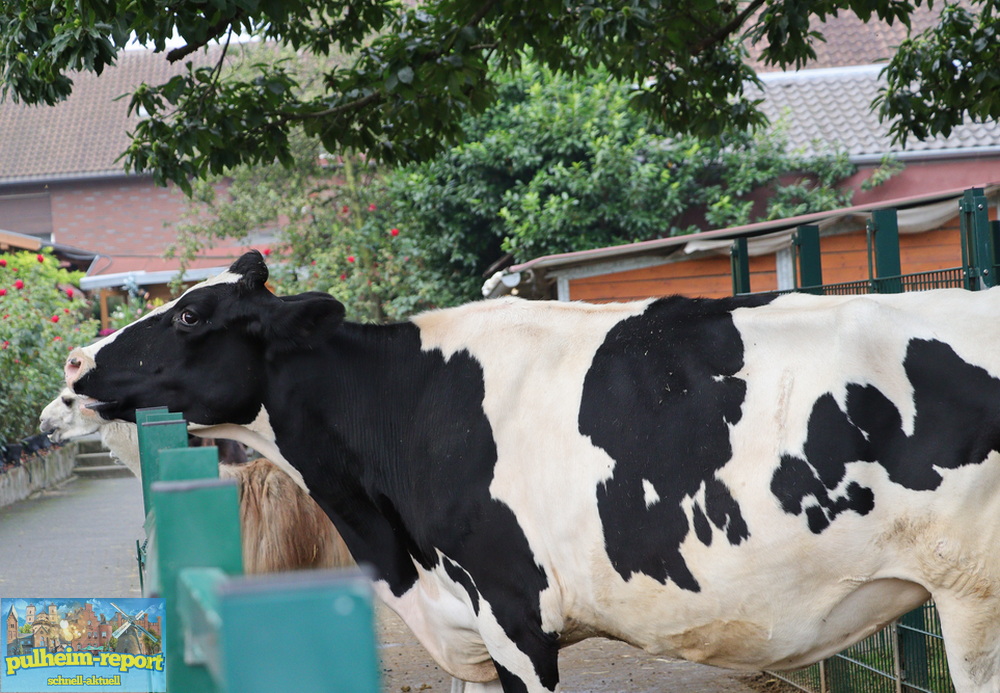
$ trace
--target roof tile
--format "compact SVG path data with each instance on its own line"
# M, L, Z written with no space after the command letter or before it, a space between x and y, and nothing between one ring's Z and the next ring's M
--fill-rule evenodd
M170 65L164 54L143 50L129 50L120 54L117 65L106 69L100 77L89 72L73 73L74 92L63 102L55 106L29 106L8 100L0 104L0 183L83 176L124 174L123 164L115 160L129 145L129 134L138 121L138 115L127 116L129 100L121 97L143 82L159 84L184 71L184 64ZM196 65L208 64L217 58L219 47L191 55L188 60Z

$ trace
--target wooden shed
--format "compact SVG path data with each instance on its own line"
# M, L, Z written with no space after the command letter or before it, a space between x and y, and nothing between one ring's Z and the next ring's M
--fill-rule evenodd
M731 252L734 238L746 238L751 291L785 290L802 286L793 238L797 228L806 225L818 226L821 249L820 262L824 285L871 279L876 271L868 226L875 210L895 209L898 226L900 273L906 274L956 268L963 264L959 206L966 189L955 189L932 194L886 201L874 206L860 206L684 236L536 258L498 272L484 285L483 294L488 297L512 294L526 297L597 302L623 301L675 294L706 297L730 296L734 291ZM996 219L997 204L1000 199L1000 184L992 183L979 187L986 200L990 219Z

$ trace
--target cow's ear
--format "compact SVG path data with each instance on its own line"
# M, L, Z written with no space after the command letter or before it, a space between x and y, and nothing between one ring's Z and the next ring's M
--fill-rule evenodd
M243 255L230 266L229 272L241 276L236 285L239 295L245 295L257 290L264 288L269 276L268 270L261 253L256 250L251 250Z
M278 310L273 311L271 322L266 326L268 341L274 351L307 346L314 340L321 339L337 330L343 321L345 309L341 303L328 294L321 292L307 292L302 294L278 297L282 304Z

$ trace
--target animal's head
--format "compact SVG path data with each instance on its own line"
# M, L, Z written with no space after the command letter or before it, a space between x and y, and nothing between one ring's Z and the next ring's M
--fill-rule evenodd
M269 272L259 252L251 251L235 262L227 271L190 289L176 299L92 345L72 351L65 367L66 382L73 392L86 399L83 404L104 419L135 421L135 408L162 406L183 414L189 422L207 425L225 423L250 424L261 410L267 362L308 346L339 325L345 312L341 304L325 293L309 293L279 298L265 287Z
M48 435L51 440L56 443L62 443L71 439L97 432L103 422L97 413L85 407L86 400L82 401L70 388L64 388L57 397L44 408L40 416L40 430Z
M99 433L103 442L116 458L120 459L137 477L141 476L136 428L133 424L119 421L106 421L85 405L90 401L80 397L68 387L62 390L58 396L43 409L40 418L40 430L47 434L53 442L62 443L76 438L94 433Z

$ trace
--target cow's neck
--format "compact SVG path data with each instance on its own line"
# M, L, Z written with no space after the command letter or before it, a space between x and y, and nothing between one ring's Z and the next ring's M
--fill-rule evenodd
M496 457L492 435L482 410L483 392L482 369L468 354L459 353L446 360L439 350L422 351L418 329L410 323L382 327L346 324L326 346L293 359L276 360L269 369L268 408L278 447L290 464L300 471L311 494L332 518L357 560L372 562L398 595L417 579L413 560L428 568L438 562L437 547L427 543L436 525L454 520L453 509L437 507L440 484L488 484ZM284 417L283 403L297 402L295 411ZM476 466L490 465L484 476Z

